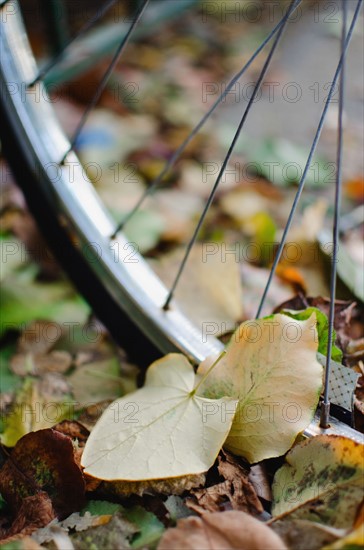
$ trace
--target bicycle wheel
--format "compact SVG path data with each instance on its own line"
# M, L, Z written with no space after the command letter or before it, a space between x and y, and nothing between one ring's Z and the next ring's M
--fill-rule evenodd
M36 81L39 73L22 21L18 1L2 2L3 15L1 25L1 48L0 81L2 96L0 108L4 122L2 126L2 139L4 150L18 181L22 183L22 187L30 207L57 256L81 292L92 305L97 315L107 326L117 341L125 344L126 339L132 352L145 351L149 361L160 352L181 351L194 363L202 361L206 356L218 353L224 347L216 338L209 336L202 342L201 333L181 312L174 302L170 308L164 307L171 295L136 250L130 248L127 238L119 231L115 237L115 223L98 196L92 184L85 176L81 164L57 121L43 83ZM345 434L358 440L359 434L339 422L333 421L332 432ZM320 432L316 421L306 431L309 436ZM276 28L279 33L288 17ZM56 178L49 173L56 170Z

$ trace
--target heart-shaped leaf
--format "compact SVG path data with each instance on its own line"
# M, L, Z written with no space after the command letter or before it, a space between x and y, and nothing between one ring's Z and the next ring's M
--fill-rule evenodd
M224 397L218 400L213 400L197 396L195 389L196 377L192 366L184 356L177 354L170 354L152 364L148 370L144 387L116 401L109 406L93 430L87 442L82 458L82 464L87 474L105 480L126 480L133 481L170 478L202 473L211 467L230 430L233 415L226 413L226 408L233 409L237 401Z
M226 395L239 399L239 404L225 447L233 453L244 456L252 463L268 458L283 455L292 445L298 433L302 432L310 422L316 408L322 385L322 368L316 357L318 343L315 313L306 321L299 321L280 314L264 319L243 323L234 334L227 348L226 353L202 384L199 393L205 397L218 398ZM212 361L208 359L198 368L198 373L205 375Z

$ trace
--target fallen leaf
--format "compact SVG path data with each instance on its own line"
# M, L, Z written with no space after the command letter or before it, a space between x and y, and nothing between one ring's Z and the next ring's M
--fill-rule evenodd
M249 473L248 478L255 490L257 495L268 502L272 502L272 494L270 481L268 476L267 467L265 463L261 463L252 465Z
M40 491L31 496L25 496L22 501L19 502L19 507L16 512L16 516L10 528L4 531L0 530L0 539L5 539L3 544L6 544L8 539L16 535L25 536L32 534L37 529L46 525L55 518L56 514L49 496L46 492Z
M107 524L111 519L112 515L106 515L94 517L88 511L83 515L75 512L62 521L61 526L69 530L73 529L78 532L86 530L91 527Z
M46 242L37 225L35 220L25 207L24 200L24 196L19 200L13 197L9 204L5 206L1 214L0 221L3 230L10 231L11 235L5 237L5 246L2 251L0 246L0 251L4 253L3 257L5 261L2 265L3 274L11 278L12 274L16 276L16 269L31 259L40 267L42 275L49 280L53 280L60 276L60 269L48 247Z
M74 397L78 404L82 406L88 405L106 400L111 400L115 399L123 394L123 381L120 375L120 364L118 359L115 355L110 357L86 363L78 367L68 378L69 383Z
M256 494L253 486L248 479L248 473L243 469L234 456L228 453L222 452L218 457L218 472L224 481L209 487L192 491L193 498L189 498L186 502L187 506L197 513L214 512L220 511L227 509L240 510L256 516L260 515L264 510Z
M324 547L322 550L359 550L364 547L364 524L362 524L353 531L339 540L335 542Z
M345 182L344 187L344 192L349 198L353 200L357 200L359 203L363 203L364 193L364 181L363 177L358 176L358 177Z
M20 267L27 258L22 242L14 237L0 235L0 280L1 282L13 273L16 269Z
M309 307L301 311L296 311L284 309L280 311L283 314L298 320L308 320L314 312L317 322L316 326L318 335L318 352L325 356L327 355L328 333L329 323L326 315L316 307ZM332 339L333 343L331 357L334 361L341 362L343 355L342 350L335 345L336 337L336 332L333 330Z
M341 240L338 245L337 264L337 272L339 277L351 292L362 302L364 301L364 274L362 261L357 260L354 256L350 254L350 249L346 247L345 242ZM332 247L332 235L329 230L323 229L319 235L319 241L321 249L324 253L329 254L331 259ZM362 254L359 255L362 260ZM362 241L360 241L361 247L362 245Z
M243 319L252 319L255 317L270 271L269 269L257 267L246 262L240 264L241 277L243 290ZM277 305L289 299L294 291L293 286L286 281L282 281L279 277L274 276L270 291L265 301L262 311L262 316L269 315Z
M48 494L57 515L62 518L81 508L84 502L84 482L81 471L74 460L74 452L71 438L51 429L46 429L28 434L21 438L0 471L0 491L13 513L17 512L25 498L32 497L42 491Z
M216 513L207 513L200 517L191 517L179 520L176 528L168 529L159 542L158 550L226 550L235 549L240 550L244 549L255 550L285 550L286 546L280 538L265 524L243 512L235 511Z
M15 350L14 344L8 344L0 349L0 368L1 390L1 395L2 397L7 393L13 392L20 386L22 382L14 373L10 368L10 362Z
M117 512L106 525L102 525L97 527L93 527L85 531L73 533L70 537L74 550L85 550L85 548L93 548L97 549L101 548L110 549L126 549L130 548L130 541L138 531L138 528L129 521L121 516Z
M70 414L71 402L66 403L63 399L56 401L48 401L44 396L44 392L40 393L37 385L34 380L28 378L18 392L10 411L4 419L3 431L0 435L1 442L8 447L14 447L20 438L29 433L51 427L65 418Z
M289 517L286 519L277 521L272 523L271 527L282 539L286 543L287 547L296 550L321 550L323 546L336 541L343 536L342 530L335 529L312 521L297 519L290 519Z
M68 352L55 350L45 355L34 355L30 353L26 354L17 354L12 357L11 362L11 368L15 374L23 377L29 375L38 376L48 372L64 373L69 369L72 363L72 357Z
M322 523L339 528L351 528L354 522L358 508L362 500L362 483L364 474L363 463L363 446L343 436L325 435L320 435L296 445L286 456L286 464L276 472L273 484L273 516L279 519L288 516L292 519L306 519Z
M138 528L138 532L132 540L131 547L135 549L140 548L148 548L157 542L160 538L165 529L163 525L153 513L147 511L140 506L135 506L128 509L124 509L123 513L123 517Z
M168 496L168 497L164 503L163 502L164 506L168 512L170 517L173 522L177 522L177 520L190 516L192 513L190 509L186 505L183 499L179 496L173 494Z
M160 214L151 210L141 209L137 211L126 225L124 230L125 234L129 240L131 255L135 252L145 253L157 246L164 231L165 225L163 218ZM118 220L119 222L122 216L118 215Z
M147 371L145 387L114 402L105 412L91 433L82 456L82 464L87 474L100 479L135 481L166 479L203 473L211 467L226 437L231 425L232 418L224 418L223 411L227 405L234 406L235 400L224 398L214 401L195 395L195 374L192 366L183 355L171 354L152 364ZM211 407L217 409L214 414L207 414Z
M74 526L78 532L87 528L87 525L92 526L100 525L108 523L111 531L116 527L115 522L119 527L119 531L126 539L122 548L145 548L151 546L158 540L165 529L163 525L154 514L146 510L140 506L135 506L124 508L122 505L106 501L89 501L86 506L80 514L73 514L68 518L58 524L62 527L72 528ZM105 547L96 545L95 537L98 539L101 534L106 532L103 530L92 530L87 533L89 537L87 544L89 547L91 539L96 547Z
M44 320L35 320L28 324L24 329L19 337L17 345L19 354L24 354L31 353L35 355L43 355L49 352L55 345L62 335L62 327L54 323Z
M23 268L3 281L1 306L0 311L1 319L0 334L4 334L8 330L12 330L22 328L24 324L37 319L46 319L67 326L71 323L79 323L84 324L89 313L89 309L87 305L67 282L63 281L41 283L35 280L38 270L36 266L30 265Z
M226 327L235 326L235 323L242 317L242 293L239 269L239 264L233 254L224 254L221 246L216 243L196 244L192 250L179 284L176 290L175 298L182 311L199 327L203 329L208 324L213 329L216 336L226 331ZM170 288L182 259L184 251L179 249L171 254L163 256L157 261L153 261L151 265L166 286Z
M243 456L252 463L269 458L283 455L292 445L297 435L304 430L311 421L317 405L322 385L322 368L316 357L318 343L317 338L315 313L307 321L297 321L286 316L278 314L268 318L244 323L238 328L227 347L226 353L202 384L199 393L205 397L218 398L227 394L240 400L228 438L225 443L225 448L235 454ZM204 375L212 362L209 358L199 365L198 374Z
M181 495L187 491L204 485L206 480L205 474L195 474L163 479L154 479L139 481L106 481L102 482L101 487L102 493L106 496L121 498L125 498L132 495L142 496L145 494L168 494ZM89 477L95 481L95 478ZM87 479L87 474L85 474Z
M307 263L307 255L311 258L310 252L316 250L311 246L317 239L317 237L323 226L328 206L327 200L322 198L306 207L303 212L301 221L290 229L288 236L288 243L295 243L297 247L301 247L300 252L301 252L299 260L300 263ZM286 261L289 261L289 255L287 255Z
M67 547L65 543L67 541L70 546L70 540L68 536L70 530L73 530L77 532L88 530L89 528L107 524L111 521L112 515L93 516L87 511L83 516L78 513L74 513L62 521L55 519L53 520L44 527L38 529L32 533L32 537L37 543L42 544L53 541L55 542L58 548L62 548ZM60 535L64 537L64 540L63 544L58 544Z
M306 285L305 280L302 274L299 270L295 268L290 266L286 266L279 264L276 269L276 275L284 281L289 283L297 289L305 291L306 289Z
M335 307L334 326L339 347L346 353L346 349L351 339L360 337L362 334L362 313L355 302L340 300L335 300ZM315 297L305 296L298 294L298 295L283 303L275 308L274 313L278 313L287 310L301 311L310 308L318 308L328 319L330 304L330 299L319 296ZM355 329L356 323L359 327L359 332ZM325 321L322 326L325 327Z

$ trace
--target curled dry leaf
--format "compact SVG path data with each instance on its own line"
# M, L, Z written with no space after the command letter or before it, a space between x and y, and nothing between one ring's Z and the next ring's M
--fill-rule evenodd
M363 446L343 436L327 435L320 435L296 445L286 456L286 464L276 472L273 484L273 514L278 520L288 516L292 519L305 519L320 522L333 527L347 529L353 526L363 495L364 464L363 459Z
M53 520L57 516L52 505L52 501L47 493L43 491L40 491L33 495L25 497L18 508L16 516L11 526L8 530L0 530L0 539L4 539L5 544L11 537L18 536L24 536L29 535L39 528L43 527Z
M314 314L307 321L298 321L279 314L269 318L243 323L234 334L227 348L226 353L202 384L199 393L205 397L216 398L227 395L239 399L239 403L228 438L225 443L225 448L235 454L243 456L252 463L282 455L291 447L297 435L305 429L312 419L319 397L322 384L322 368L316 358L317 346L316 318ZM206 359L200 366L197 372L202 375L208 371L212 359Z
M18 510L25 498L33 496L42 491L46 492L49 496L56 514L60 517L64 517L81 508L84 502L84 492L85 486L81 471L75 462L72 440L68 437L52 429L46 429L30 433L21 438L11 453L8 459L0 471L0 491L13 513Z
M226 550L235 549L240 550L244 549L255 550L285 550L286 546L277 534L265 524L243 512L237 511L228 511L226 512L207 513L200 517L189 517L179 521L176 528L168 529L162 537L158 546L158 550Z
M224 481L209 487L192 491L193 498L188 499L186 502L189 508L200 514L206 512L215 512L227 509L240 510L255 515L260 515L263 511L262 505L253 487L248 478L248 473L241 466L235 457L222 451L218 457L218 472L224 479Z
M203 473L211 467L231 427L232 418L222 414L228 406L233 408L236 403L234 399L224 397L213 402L209 399L197 396L195 390L196 377L192 366L184 356L177 354L170 354L152 364L147 371L145 387L118 400L109 406L91 433L82 456L82 464L87 474L102 480L146 481L194 475ZM218 414L208 414L212 406L218 408Z

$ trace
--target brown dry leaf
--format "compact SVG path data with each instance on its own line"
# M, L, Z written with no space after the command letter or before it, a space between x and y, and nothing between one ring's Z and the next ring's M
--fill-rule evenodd
M213 328L216 336L225 332L233 326L242 317L242 291L240 279L239 266L234 255L229 254L223 255L220 247L210 242L211 248L206 248L206 245L197 244L192 250L184 271L176 291L175 297L183 312L198 326L205 328L207 323ZM159 261L153 262L152 267L169 289L176 274L185 250L180 249L163 257Z
M85 445L87 440L90 433L88 429L80 423L76 421L65 420L52 427L54 430L67 436L71 438L73 442L74 452L74 459L77 465L81 468L80 464L83 451ZM95 488L100 484L92 484ZM85 478L86 486L87 491L87 481Z
M101 489L104 495L118 496L125 497L135 494L141 496L146 493L159 494L169 494L180 495L194 488L204 486L206 478L204 474L197 474L195 475L188 475L175 478L163 479L147 480L139 482L127 481L120 481L102 482Z
M268 476L266 464L264 463L259 463L251 466L248 478L255 490L257 495L261 498L269 502L273 501L272 500L272 494L271 487Z
M48 353L54 346L62 335L62 328L56 323L43 320L36 320L27 325L27 326L22 332L22 333L18 340L17 345L18 353L21 354L31 353L35 355L42 355Z
M85 486L81 470L75 462L72 439L51 428L27 434L19 440L0 472L0 491L8 504L11 511L16 513L25 498L36 495L41 491L45 491L51 499L53 508L58 516L62 518L83 507Z
M53 426L53 429L69 437L74 440L77 440L78 447L84 447L90 432L86 427L79 422L75 421L65 420Z
M226 509L240 510L248 513L252 515L259 515L264 511L261 503L258 498L253 486L249 481L247 472L243 469L234 456L229 453L222 451L218 458L218 472L224 479L224 481L210 487L192 491L192 495L196 498L191 498L186 501L187 506L194 511L200 514L207 512L217 512Z
M10 363L12 371L19 376L23 377L28 375L39 376L48 372L65 373L70 367L72 363L72 356L66 351L52 351L44 355L35 355L31 353L25 354L17 354L12 357Z
M179 521L176 528L168 529L162 537L158 546L158 550L226 550L235 549L240 550L244 549L255 550L285 550L287 547L277 534L265 524L243 512L237 511L228 511L226 512L206 513L201 518L191 517Z
M45 526L57 516L53 508L51 499L46 492L41 491L32 496L25 497L22 502L21 502L14 521L8 530L0 531L0 540L5 539L2 543L11 542L8 540L12 537L29 535L37 529Z

